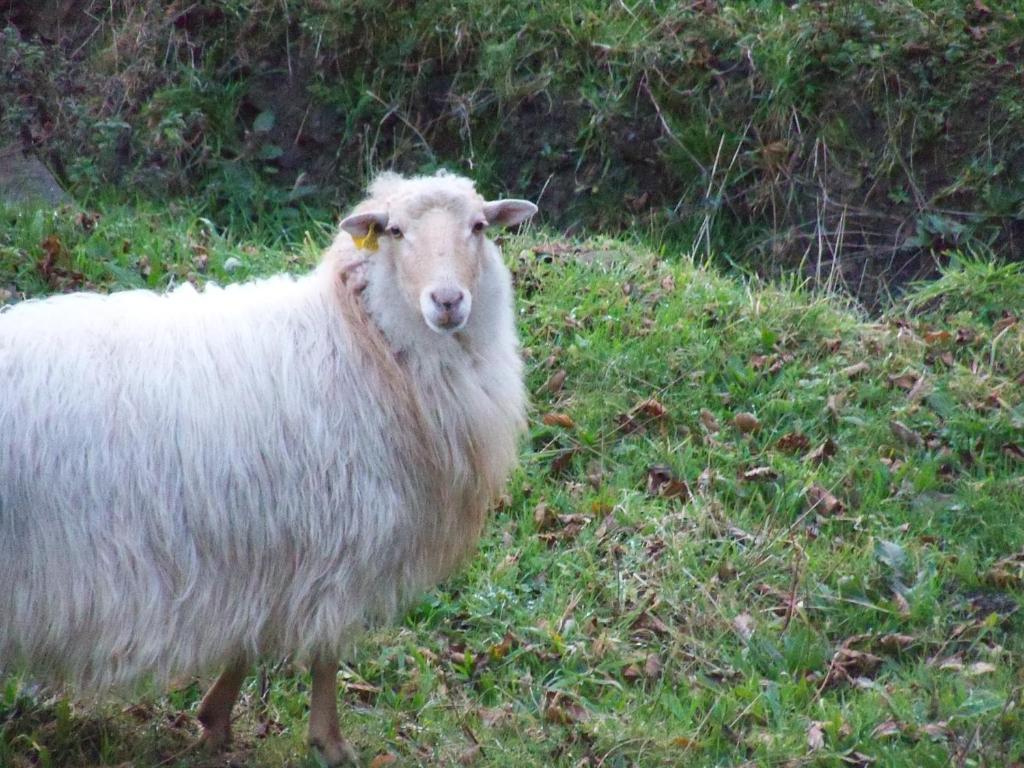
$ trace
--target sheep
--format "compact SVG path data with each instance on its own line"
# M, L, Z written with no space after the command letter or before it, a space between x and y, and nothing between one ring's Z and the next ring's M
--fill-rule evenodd
M410 178L384 173L347 218L316 269L301 277L281 276L198 291L188 284L162 295L139 290L103 295L81 293L23 302L0 311L0 585L0 666L92 692L223 669L200 704L201 743L215 751L230 742L231 711L247 672L257 659L289 656L309 663L312 680L308 741L331 766L357 759L339 730L336 708L337 663L361 629L390 621L413 597L444 579L476 545L487 509L515 466L526 401L508 270L486 228L517 224L536 213L534 204L520 200L484 201L469 179L443 173Z

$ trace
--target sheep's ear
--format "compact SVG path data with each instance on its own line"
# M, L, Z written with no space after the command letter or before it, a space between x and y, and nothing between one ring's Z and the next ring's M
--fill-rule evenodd
M528 219L538 211L537 206L528 201L515 199L490 201L484 204L484 215L490 225L505 226L512 226Z
M382 231L388 225L388 213L373 212L353 214L340 221L340 227L354 238L363 238L376 231Z

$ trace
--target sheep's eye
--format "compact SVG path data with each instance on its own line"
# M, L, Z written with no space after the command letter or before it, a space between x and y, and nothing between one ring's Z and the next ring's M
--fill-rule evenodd
M403 234L400 228L396 226L391 226L393 227L389 227L388 232L391 236L397 239L402 237Z
M473 233L478 234L484 230L485 226L485 222L478 221L473 224L472 229Z

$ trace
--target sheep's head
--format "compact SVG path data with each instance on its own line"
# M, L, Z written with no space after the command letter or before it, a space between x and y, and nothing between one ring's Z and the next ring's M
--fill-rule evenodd
M437 333L453 333L464 327L470 318L474 293L489 248L494 247L487 236L488 229L497 226L510 226L525 220L536 212L536 206L524 200L502 200L486 202L474 190L468 180L449 175L408 180L389 176L385 195L375 194L368 210L359 210L342 221L341 226L372 259L390 260L402 296L411 307L418 310L427 326Z

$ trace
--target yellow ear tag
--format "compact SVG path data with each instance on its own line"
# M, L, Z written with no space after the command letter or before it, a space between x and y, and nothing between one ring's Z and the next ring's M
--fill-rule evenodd
M353 240L357 248L361 250L375 251L379 248L378 237L378 232L376 227L372 227L364 237L357 237L353 236Z

